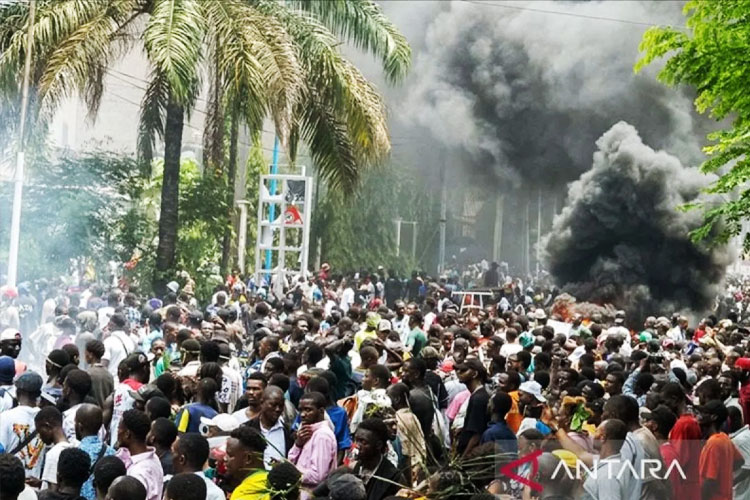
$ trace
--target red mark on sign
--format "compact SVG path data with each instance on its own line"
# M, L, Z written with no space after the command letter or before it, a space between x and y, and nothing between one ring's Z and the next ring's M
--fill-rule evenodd
M538 457L543 453L540 449L509 463L500 468L500 473L524 485L528 486L535 491L542 491L542 485L533 481L530 479L536 476L538 469ZM512 471L527 462L531 462L531 472L528 478L523 477Z

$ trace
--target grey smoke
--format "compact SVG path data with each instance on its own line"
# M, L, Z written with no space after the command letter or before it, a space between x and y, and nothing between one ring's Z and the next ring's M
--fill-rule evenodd
M574 180L588 168L594 142L612 123L622 119L631 122L657 147L673 151L684 161L695 162L700 159L701 123L696 122L690 97L666 88L655 80L653 71L634 76L632 67L638 56L638 43L647 26L643 26L459 2L445 2L437 5L420 2L384 2L385 10L406 32L415 48L415 62L411 80L394 94L394 152L407 156L427 141L451 153L451 164L459 168L467 185L517 184L552 186ZM511 2L506 5L665 24L681 22L681 2L532 2ZM413 21L427 17L433 20L428 26ZM421 151L410 158L423 159Z
M696 170L684 167L677 158L663 151L655 151L643 143L636 129L628 123L618 122L596 142L597 151L593 156L593 166L569 187L567 205L554 221L552 231L543 241L545 258L555 280L578 299L599 303L612 303L629 311L637 321L650 314L663 314L686 308L700 313L710 307L731 257L726 249L709 249L696 246L689 239L688 232L700 224L702 214L698 211L679 211L678 207L697 198L709 179Z

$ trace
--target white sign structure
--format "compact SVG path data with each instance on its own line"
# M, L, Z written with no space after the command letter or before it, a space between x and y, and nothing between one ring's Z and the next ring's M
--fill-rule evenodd
M260 176L260 193L258 205L258 223L255 266L255 279L258 286L265 280L269 285L270 290L278 297L283 296L284 288L290 284L288 280L308 271L309 236L312 202L312 179L305 176L303 167L303 175L272 174Z

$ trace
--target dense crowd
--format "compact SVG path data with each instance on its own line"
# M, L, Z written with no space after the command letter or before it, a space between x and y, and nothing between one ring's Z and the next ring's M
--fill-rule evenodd
M162 298L142 297L126 287L30 285L0 289L0 499L5 500L212 500L445 498L718 500L750 497L750 356L748 350L750 283L732 279L712 314L695 320L669 310L661 317L629 318L625 312L561 302L554 289L536 281L506 278L507 268L495 264L482 266L471 282L493 291L482 299L460 293L459 273L434 280L415 272L406 281L382 270L335 277L326 264L316 273L288 282L282 298L234 272L202 306L194 296L195 283L186 274L170 284Z

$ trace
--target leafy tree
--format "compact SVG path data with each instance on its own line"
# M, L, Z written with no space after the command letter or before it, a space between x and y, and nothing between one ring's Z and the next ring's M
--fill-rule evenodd
M374 269L380 265L403 272L416 268L423 254L424 246L433 243L428 236L434 224L435 208L430 202L430 195L413 175L394 165L390 165L364 173L362 182L353 192L335 191L321 192L319 205L313 213L313 232L311 240L313 246L317 238L321 238L321 262L328 262L334 269L348 271L358 270L362 268ZM414 261L408 253L402 252L400 256L396 256L396 242L395 221L400 216L405 220L418 221L419 246Z
M659 80L670 86L686 84L695 88L697 95L695 106L700 113L707 113L717 120L726 120L724 128L708 135L710 143L704 149L710 158L700 167L704 173L719 175L706 191L722 197L722 204L715 204L715 197L709 201L696 203L684 208L700 208L704 210L704 224L691 233L695 241L708 240L715 244L727 243L730 238L740 233L742 221L750 217L750 189L747 185L750 175L750 98L747 91L747 83L750 79L750 25L747 21L750 14L750 0L718 1L689 1L685 6L686 28L656 27L649 29L644 35L640 48L644 53L634 69L638 71L658 59L666 58L666 63L658 75ZM750 240L745 239L745 247L750 246Z
M194 107L200 85L201 67L207 63L213 74L209 126L223 127L222 107L236 110L236 117L256 132L267 115L273 119L278 133L294 158L300 141L306 142L319 169L333 186L352 186L358 179L361 167L382 159L390 147L385 118L385 108L377 91L340 52L340 40L334 33L381 58L388 77L395 80L405 75L410 59L409 45L372 0L299 1L288 4L272 0L69 0L40 0L34 34L36 109L44 118L53 115L62 98L79 93L95 116L104 89L103 80L108 68L120 55L137 46L144 48L152 71L141 111L139 148L144 159L151 160L157 135L165 142L155 282L158 286L175 265L178 238L180 159L184 118ZM27 2L13 1L0 4L0 88L16 93L22 71L26 32L29 28ZM208 133L209 142L219 148L221 133ZM213 151L208 157L219 160L223 156Z

